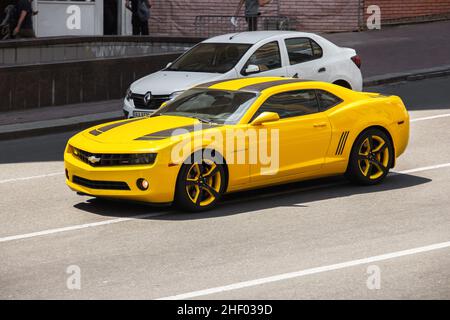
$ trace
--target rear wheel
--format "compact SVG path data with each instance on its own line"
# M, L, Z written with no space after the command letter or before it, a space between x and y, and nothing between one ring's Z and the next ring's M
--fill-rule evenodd
M175 200L176 205L183 210L194 211L202 211L210 209L218 202L225 190L226 180L225 171L223 165L215 162L214 160L207 157L201 157L201 159L196 159L192 155L190 163L186 163L182 165L178 178L176 187Z
M362 133L355 142L350 156L348 169L346 175L352 181L359 184L370 185L376 184L382 181L389 172L389 170L392 166L394 155L394 151L391 140L382 130L376 129L369 129Z

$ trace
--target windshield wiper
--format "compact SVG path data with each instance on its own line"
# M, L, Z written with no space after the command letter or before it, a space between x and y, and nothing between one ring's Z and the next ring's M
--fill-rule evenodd
M205 123L211 125L216 125L218 124L208 119L206 119L194 116L191 116L191 117L196 119L203 123Z

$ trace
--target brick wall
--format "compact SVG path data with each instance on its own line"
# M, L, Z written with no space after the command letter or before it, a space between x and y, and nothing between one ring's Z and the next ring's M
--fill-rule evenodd
M446 15L450 16L450 0L365 0L365 5L366 9L370 5L378 5L381 10L381 16L382 22L399 21L421 20L422 17L431 16L442 16Z
M358 9L358 3L362 0L273 0L269 5L260 8L261 17L282 15L293 18L297 21L294 26L295 30L322 31L333 31L354 30L358 29L358 16L360 12ZM153 0L152 15L150 21L150 32L154 34L176 36L195 36L195 16L202 15L233 15L239 0L230 0L226 1L212 0ZM228 19L220 23L231 25ZM243 15L243 8L239 14Z
M349 31L358 30L361 24L365 25L367 14L365 9L372 4L380 5L382 12L382 22L389 21L396 19L408 19L433 15L450 14L450 0L273 0L270 4L260 9L262 18L269 16L285 16L294 19L293 30L322 32L327 31ZM239 0L153 0L154 4L150 21L150 32L156 35L179 36L199 36L195 23L195 17L202 15L233 15ZM233 32L229 18L220 20L212 21L202 24L203 28L214 29L211 34L218 33ZM246 29L245 21L241 20L239 28Z

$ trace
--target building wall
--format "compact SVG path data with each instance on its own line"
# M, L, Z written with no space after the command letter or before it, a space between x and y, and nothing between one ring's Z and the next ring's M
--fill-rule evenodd
M358 29L358 20L360 12L359 5L363 0L273 0L270 4L260 9L261 17L270 16L287 16L296 20L294 28L298 30L321 31L333 31L354 30ZM172 35L195 36L195 17L199 15L218 15L229 16L234 15L235 10L239 1L237 0L226 1L208 0L153 0L154 4L151 15L150 24L150 32L164 35ZM229 18L225 20L217 20L219 23L231 25ZM239 13L243 16L243 8ZM210 24L215 23L211 20Z
M326 31L349 31L358 30L360 26L364 26L367 16L365 9L372 4L380 5L382 12L382 22L389 21L394 19L423 20L423 16L450 14L450 0L273 0L269 5L261 9L261 17L274 16L280 15L289 17L295 20L294 26L296 30L321 32ZM152 34L174 36L196 36L195 17L201 15L218 15L229 16L233 15L239 0L220 1L216 0L153 0L154 4L150 21L150 30ZM213 33L233 32L228 18L226 19L204 22L203 28L214 28ZM245 22L243 18L239 28L245 28Z
M400 21L415 20L420 20L425 16L430 16L434 15L438 16L447 15L450 17L450 0L378 0L365 0L366 9L370 5L378 5L381 10L381 16L382 22L386 22L396 20Z

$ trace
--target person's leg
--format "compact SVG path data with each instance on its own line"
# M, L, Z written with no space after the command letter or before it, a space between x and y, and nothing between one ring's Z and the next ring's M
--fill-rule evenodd
M141 22L141 34L144 35L149 35L149 32L148 21L144 21L146 22Z
M140 22L139 18L133 15L132 18L132 31L133 35L139 35L140 33Z
M18 35L17 33L16 38L34 38L36 37L33 29L20 29Z
M256 17L251 17L251 22L252 26L251 31L257 31L257 17L255 16Z
M257 17L252 16L250 17L246 17L246 20L248 24L248 31L256 31L257 29Z

